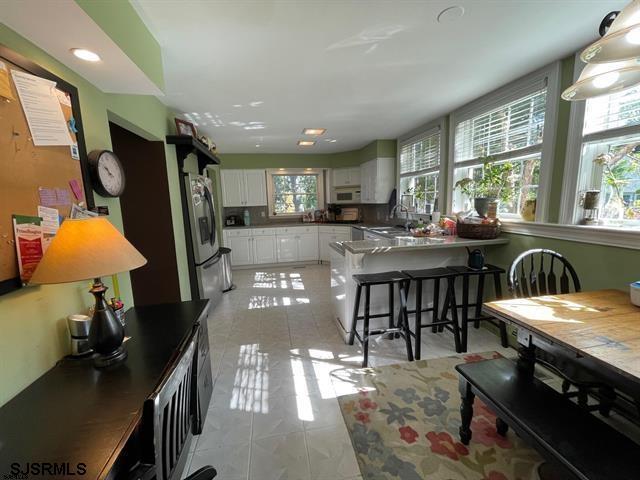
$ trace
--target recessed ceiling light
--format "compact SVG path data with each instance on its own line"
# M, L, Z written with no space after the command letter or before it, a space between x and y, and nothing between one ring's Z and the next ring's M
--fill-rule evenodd
M458 19L464 15L465 11L462 6L453 6L445 9L437 16L437 22L443 24L450 23Z
M328 138L324 140L327 142L331 143L335 143L338 141L335 139Z
M74 48L70 50L73 55L82 60L92 62L97 62L101 60L99 55L89 50L82 48Z
M305 128L302 133L306 135L322 135L326 132L326 128Z
M298 146L311 146L315 145L316 142L315 141L307 140L300 140L297 142Z
M258 148L262 145L259 144L256 144L255 147Z

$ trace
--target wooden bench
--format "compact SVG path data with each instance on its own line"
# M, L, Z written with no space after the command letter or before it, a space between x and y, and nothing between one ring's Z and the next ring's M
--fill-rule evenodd
M473 400L476 395L486 403L498 416L496 426L499 434L506 435L509 425L520 436L552 463L562 466L577 478L587 480L640 480L640 445L567 399L546 384L518 368L514 361L503 358L497 359L455 366L460 375L460 392L462 396L460 437L463 444L469 444L472 434L470 427L473 411Z

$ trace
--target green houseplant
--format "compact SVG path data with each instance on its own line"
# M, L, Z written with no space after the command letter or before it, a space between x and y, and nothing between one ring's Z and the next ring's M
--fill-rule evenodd
M498 163L495 161L495 157L490 156L482 158L483 162L482 176L476 179L472 178L464 178L455 183L455 188L460 190L464 194L473 200L475 209L480 216L486 217L490 203L498 201L507 202L512 201L515 188L514 164L510 162Z

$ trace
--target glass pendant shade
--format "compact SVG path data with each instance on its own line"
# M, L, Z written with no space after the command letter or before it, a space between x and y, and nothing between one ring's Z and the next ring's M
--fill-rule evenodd
M640 59L635 59L626 61L598 64L587 64L583 70L578 80L570 87L565 90L562 94L562 99L573 101L582 100L612 93L640 84Z
M634 0L622 10L612 23L606 34L600 39L592 44L583 51L581 55L582 61L586 63L606 63L632 59L640 57L640 0Z

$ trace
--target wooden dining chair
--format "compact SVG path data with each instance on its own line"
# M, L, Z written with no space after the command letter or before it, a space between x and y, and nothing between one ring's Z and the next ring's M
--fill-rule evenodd
M141 461L131 475L129 480L179 480L188 455L188 443L192 437L192 417L193 413L192 388L192 374L197 343L197 330L194 330L186 345L164 380L144 403L141 437ZM184 480L211 480L217 475L214 467L206 466L195 472Z
M512 263L508 272L507 282L509 291L514 298L521 298L559 294L577 293L581 291L581 285L577 274L574 268L564 256L552 250L540 248L528 250L520 254ZM562 392L568 397L577 397L578 404L586 409L593 410L599 410L601 414L608 416L612 405L615 400L616 394L612 389L604 384L586 368L577 364L575 360L561 348L550 344L543 349L536 349L536 360L562 378ZM600 400L600 404L596 406L588 406L588 397L591 393ZM570 391L572 384L577 391Z
M513 296L518 298L540 296L550 294L563 294L581 291L580 281L574 268L562 255L552 250L538 248L525 251L514 260L509 269L508 276L508 287Z

